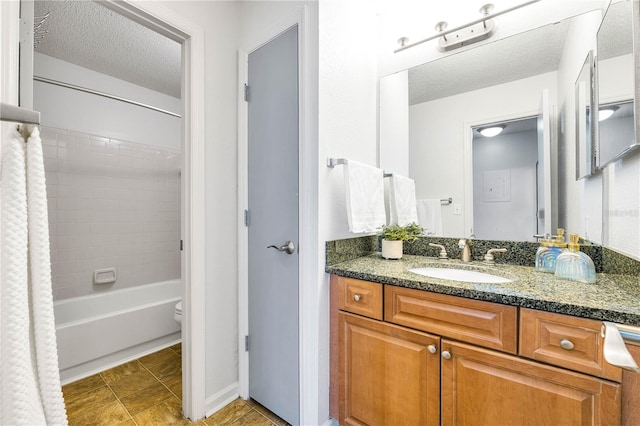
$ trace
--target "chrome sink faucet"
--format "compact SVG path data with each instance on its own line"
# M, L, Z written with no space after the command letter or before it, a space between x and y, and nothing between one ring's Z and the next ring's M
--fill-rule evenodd
M472 258L471 251L471 241L468 239L460 239L458 245L461 250L462 250L461 255L461 260L464 262L470 262Z

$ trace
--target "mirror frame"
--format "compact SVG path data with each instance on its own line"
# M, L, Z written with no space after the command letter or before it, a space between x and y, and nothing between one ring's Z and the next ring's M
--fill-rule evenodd
M576 180L591 176L596 173L596 151L595 124L593 118L594 105L597 105L595 92L597 91L594 68L595 64L593 51L591 49L588 53L575 83L575 130L576 170ZM584 159L584 169L581 167Z
M623 147L619 152L610 158L603 160L601 154L601 145L599 120L593 120L595 125L596 143L596 168L601 171L609 165L635 151L640 147L640 141L637 139L640 134L640 116L638 113L638 103L640 100L640 85L637 81L638 74L637 70L640 70L640 54L637 52L639 47L636 38L640 33L640 2L633 0L629 0L632 8L632 13L629 17L632 23L632 72L633 86L632 93L634 128L635 135L633 144L627 147ZM600 96L602 72L600 71L597 47L594 63L596 85L595 98L595 104L599 110L600 106L611 104L611 102L601 102L601 96ZM596 46L598 39L601 39L601 31L611 7L622 2L610 3L603 17L600 27L597 32L596 37Z

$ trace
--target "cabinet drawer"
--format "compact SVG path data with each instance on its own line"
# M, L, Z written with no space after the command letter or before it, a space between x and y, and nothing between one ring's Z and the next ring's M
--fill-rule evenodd
M348 278L338 277L338 309L379 320L383 320L383 299L382 284Z
M604 359L603 352L604 340L601 334L602 323L599 321L522 308L520 319L520 355L551 364L592 375L601 377L620 382L622 375L621 369L608 364Z
M443 295L424 291L392 286L385 286L385 321L448 337L462 341L515 354L517 350L517 308L495 303L472 300L454 296Z

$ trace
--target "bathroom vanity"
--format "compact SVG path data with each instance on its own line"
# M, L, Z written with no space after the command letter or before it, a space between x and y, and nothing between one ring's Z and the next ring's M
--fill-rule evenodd
M443 261L421 256L405 256L399 261L387 261L374 254L327 266L331 279L331 415L343 425L512 424L632 424L639 419L633 412L635 374L623 375L622 369L608 364L603 356L602 320L640 325L640 297L635 276L598 274L598 284L590 285L556 279L553 275L536 272L532 267L508 265L485 266L478 262ZM422 276L408 271L423 266L473 269L508 278L511 282L498 284L452 281Z

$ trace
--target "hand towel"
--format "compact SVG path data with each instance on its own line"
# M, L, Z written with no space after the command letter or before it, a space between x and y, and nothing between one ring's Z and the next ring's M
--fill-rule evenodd
M415 188L415 184L414 180L404 176L393 174L389 179L389 207L390 219L389 224L397 224L403 226L413 223L418 223L418 218L416 205Z
M383 171L372 166L349 160L344 167L346 204L349 227L350 232L356 233L373 232L379 231L382 226L386 224L386 218L384 202L384 192Z
M14 128L3 146L2 173L1 228L0 232L1 260L0 361L0 395L1 399L0 424L31 425L67 425L67 420L61 391L57 359L48 249L48 224L46 220L46 193L44 187L44 170L42 162L42 149L38 129L34 130L29 140L33 145L28 153L21 135ZM30 196L35 199L27 201Z
M53 301L50 256L49 229L47 197L42 143L39 133L39 128L34 128L27 142L27 194L29 246L30 283L34 334L38 381L45 417L48 425L67 425L67 420L65 406L60 381Z
M417 201L417 210L418 222L424 229L426 235L442 236L444 235L442 218L441 205L440 199L421 199Z

